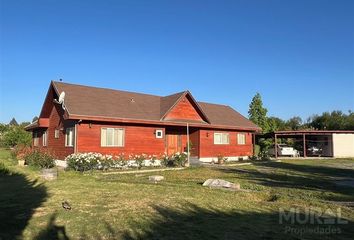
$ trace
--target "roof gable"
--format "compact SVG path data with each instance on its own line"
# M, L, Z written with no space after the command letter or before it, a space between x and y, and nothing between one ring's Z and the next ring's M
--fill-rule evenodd
M47 92L42 108L40 113L39 118L48 118L50 115L54 106L54 104L53 100L58 97L58 94L55 89L53 84L51 83Z
M193 98L191 94L187 91L180 96L174 104L165 114L161 119L162 120L190 120L198 122L208 122L207 118Z

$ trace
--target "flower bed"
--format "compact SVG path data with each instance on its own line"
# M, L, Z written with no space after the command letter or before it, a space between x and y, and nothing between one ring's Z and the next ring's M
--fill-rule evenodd
M78 171L102 170L115 169L124 169L135 168L140 169L144 167L172 167L185 166L187 159L187 153L176 153L169 156L166 153L160 156L143 154L129 155L127 156L123 153L119 155L104 155L100 153L88 152L90 153L78 153L69 155L66 159L68 169Z

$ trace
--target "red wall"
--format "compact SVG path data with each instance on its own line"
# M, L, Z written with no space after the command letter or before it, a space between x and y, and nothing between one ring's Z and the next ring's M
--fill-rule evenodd
M163 138L155 138L155 130L161 130L165 131L164 127L152 126L145 126L120 125L111 125L95 123L91 124L91 128L89 123L82 123L77 126L77 133L78 139L77 152L97 152L105 154L117 154L121 153L130 154L154 154L159 155L164 153L165 149L165 132ZM103 127L124 128L125 130L124 147L101 147L101 128Z
M49 120L49 126L47 129L48 139L47 142L47 147L43 146L43 136L42 138L43 133L46 129L38 129L33 132L38 132L39 136L38 148L46 149L53 154L56 158L63 159L70 154L74 153L74 147L65 147L65 128L73 125L74 124L68 121L64 121L62 117L63 111L61 107L56 105L53 105L50 115ZM55 138L55 129L59 129L59 138ZM33 145L33 139L32 144Z
M199 157L215 157L219 154L225 156L249 156L253 154L252 134L246 132L246 145L241 145L237 144L237 133L244 133L242 132L232 131L228 131L200 130L199 143L201 147L200 147L199 151L200 155ZM230 140L229 144L220 145L218 144L214 144L214 132L222 132L229 133Z
M167 115L165 118L166 120L177 119L185 119L192 120L203 121L203 120L200 115L192 104L190 99L187 97L185 97L179 101L174 107Z

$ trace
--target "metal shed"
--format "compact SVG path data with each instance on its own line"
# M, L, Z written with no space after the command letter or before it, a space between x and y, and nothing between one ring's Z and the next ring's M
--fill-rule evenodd
M294 141L298 147L300 152L300 156L305 157L354 157L354 131L336 130L298 130L294 131L277 131L265 134L261 134L257 135L257 138L272 138L275 144L280 139L294 139ZM308 149L315 148L321 149L320 153L315 155ZM275 158L279 157L277 151L275 151Z

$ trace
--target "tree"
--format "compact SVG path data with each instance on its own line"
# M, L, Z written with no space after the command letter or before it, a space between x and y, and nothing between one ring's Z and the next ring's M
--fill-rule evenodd
M34 118L33 116L32 123L38 120L38 117L36 115Z
M303 121L302 121L301 117L297 116L295 116L286 121L286 126L291 130L297 130L301 129L303 125Z
M17 145L21 145L30 146L32 141L32 137L30 133L25 131L22 126L14 126L10 128L9 128L7 132L6 131L3 137L3 142L5 146L9 147L13 147Z
M349 111L347 115L341 111L332 111L331 113L329 112L325 112L321 114L323 115L316 115L312 116L309 125L313 128L321 130L354 130L354 116L353 112Z
M14 126L18 126L18 123L15 118L11 118L13 119L9 122L9 125Z
M286 125L285 121L277 117L270 117L266 120L268 120L268 125L270 133L271 132L277 131L288 130L286 129Z
M261 96L259 93L256 93L256 94L253 98L249 106L249 112L248 110L249 119L254 123L260 127L261 127L263 132L267 132L269 131L269 127L267 119L267 115L266 117L268 111L264 106L263 108L263 104Z
M22 126L20 127L24 128L28 125L32 123L30 122L23 122L18 126Z

